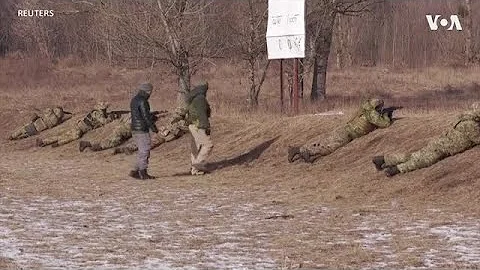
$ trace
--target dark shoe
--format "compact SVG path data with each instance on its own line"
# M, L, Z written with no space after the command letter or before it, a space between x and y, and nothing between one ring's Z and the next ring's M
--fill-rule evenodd
M141 179L139 173L139 171L137 170L133 170L129 172L129 176L136 179Z
M314 158L310 153L308 150L304 150L306 151L300 152L300 154L301 158L307 163L312 163L314 162Z
M43 141L41 140L43 139L37 138L36 141L36 146L39 147L43 147L44 145Z
M385 169L385 173L387 177L391 177L395 175L400 173L400 172L397 167L398 166L390 166L392 167L388 167Z
M144 170L139 170L138 172L140 179L144 180L151 179L155 179L157 178L148 174L146 169Z
M91 150L94 151L99 151L103 150L101 146L98 144L92 144L91 146Z
M79 144L79 151L82 152L88 147L91 147L92 146L90 142L86 141L80 141Z
M114 155L116 155L122 153L121 148L118 148L118 147L114 149L113 154Z
M54 148L59 147L59 143L57 142L54 143L50 145L52 146L50 147Z
M372 160L373 164L374 162L375 168L378 170L376 171L381 171L384 167L385 163L384 156L374 156Z
M300 154L300 147L294 146L289 146L288 149L288 162L291 163L294 161L296 156Z
M207 163L200 163L198 164L192 164L192 167L199 171L203 172L205 172L203 173L208 172L208 168L206 164Z

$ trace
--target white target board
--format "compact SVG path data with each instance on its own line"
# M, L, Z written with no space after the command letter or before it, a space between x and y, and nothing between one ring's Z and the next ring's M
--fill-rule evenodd
M267 37L267 43L268 59L274 59L299 58L305 58L305 0L269 0L268 7L268 21L266 37Z

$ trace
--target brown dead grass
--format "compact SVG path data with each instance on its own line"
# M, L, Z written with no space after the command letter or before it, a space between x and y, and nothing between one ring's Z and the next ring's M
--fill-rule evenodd
M291 220L276 220L271 230L282 232L271 239L276 257L281 256L283 268L312 267L359 268L370 265L383 255L371 252L356 242L325 244L325 235L319 234L317 230L326 230L332 235L356 238L359 232L346 232L341 229L355 223L355 215L374 217L380 207L402 212L423 213L430 208L446 210L444 214L457 212L478 218L480 197L480 167L475 162L480 159L480 151L476 148L442 161L431 167L389 179L375 170L371 162L371 156L396 151L411 151L418 148L450 126L459 112L478 97L476 70L462 71L463 81L447 76L457 73L446 71L403 71L399 74L383 73L376 69L329 73L329 80L332 99L322 104L306 105L302 113L338 110L346 112L344 116L317 116L309 114L293 117L279 114L274 77L269 80L264 90L262 104L269 104L254 112L245 111L242 102L244 84L239 84L232 69L218 69L199 75L195 78L208 77L211 87L210 99L214 110L212 122L215 147L210 161L221 165L213 174L193 179L187 176L174 176L189 171L188 137L161 146L152 152L151 172L161 178L147 183L132 183L126 175L134 156L110 156L111 151L96 153L78 153L76 142L57 148L33 148L35 137L16 142L4 141L0 149L5 158L0 169L0 188L13 196L83 199L140 197L144 200L156 200L159 190L172 189L187 193L201 190L209 195L196 199L206 201L216 200L215 194L232 194L223 200L275 206L296 217ZM148 77L145 72L90 66L86 67L53 67L48 78L41 79L38 85L31 83L3 88L0 94L0 136L6 137L11 129L24 122L28 113L48 105L61 104L79 116L86 111L99 99L109 99L113 109L126 109L135 86ZM397 115L402 118L389 127L356 140L312 165L299 163L290 164L286 163L286 146L310 141L346 122L362 97L383 94L389 104L408 106ZM403 240L401 232L393 239L395 251L400 254L400 267L419 267L422 263L418 255L436 244L437 239ZM157 90L152 98L153 109L173 109L175 79L162 74L151 78ZM302 209L312 210L323 205L340 209L338 214L322 219L322 212L304 213ZM188 245L201 248L223 240L213 237L208 239L192 240ZM85 135L84 139L103 137L108 130L108 126ZM73 123L73 119L63 125L45 132L42 136L56 134ZM390 90L384 92L366 87L377 84L388 85ZM420 253L401 252L414 245ZM302 218L308 219L312 216L317 223L303 223ZM12 79L4 73L0 78L1 83ZM186 220L204 219L191 215Z

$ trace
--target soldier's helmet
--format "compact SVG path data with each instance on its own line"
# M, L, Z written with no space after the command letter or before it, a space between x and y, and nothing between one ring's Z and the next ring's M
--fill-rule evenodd
M63 108L59 107L55 107L53 110L53 112L58 119L61 119L64 115L64 113Z
M475 102L471 105L471 109L475 112L479 112L480 110L480 102Z
M376 109L379 109L383 107L384 105L384 101L382 99L378 99L374 98L376 99L371 99L369 103L370 103L370 105Z
M103 102L99 102L94 106L94 110L103 111L107 110L107 109L109 105L107 102L101 101Z

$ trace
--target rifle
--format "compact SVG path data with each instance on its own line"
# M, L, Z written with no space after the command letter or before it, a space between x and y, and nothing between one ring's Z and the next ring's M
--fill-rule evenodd
M155 111L151 112L152 117L153 121L157 121L158 119L166 117L168 115L168 111L166 110L162 110L164 111Z
M383 108L382 110L382 114L387 113L388 117L392 120L393 112L400 109L403 109L403 106L389 106L391 107Z

